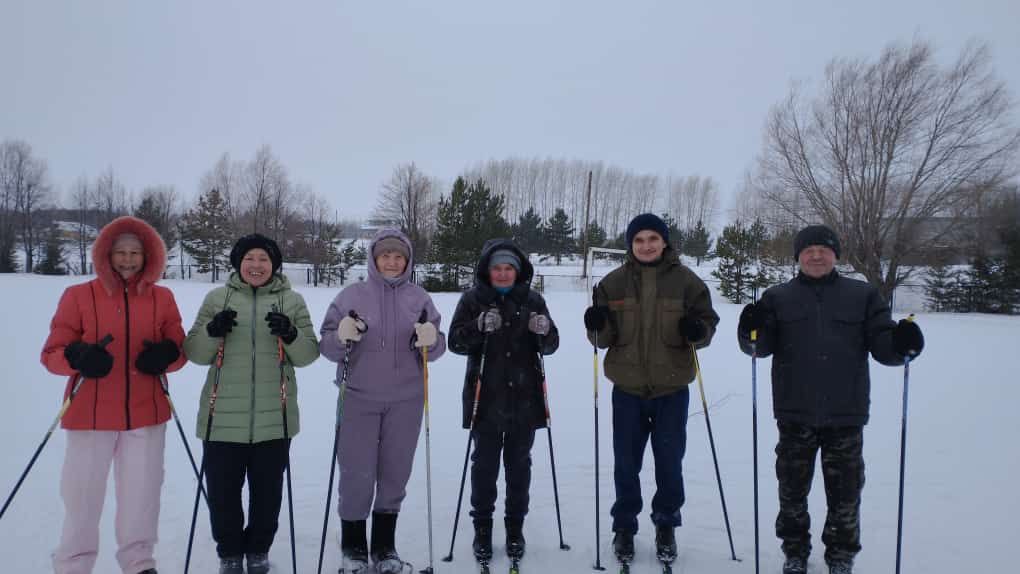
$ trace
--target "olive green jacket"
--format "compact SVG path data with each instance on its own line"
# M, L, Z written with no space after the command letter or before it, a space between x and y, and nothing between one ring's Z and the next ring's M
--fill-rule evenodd
M644 266L628 253L626 262L606 275L595 289L595 305L609 307L609 321L599 332L588 331L588 339L599 348L608 348L604 363L606 376L621 390L645 398L660 397L680 390L694 380L695 372L692 348L706 347L714 335L719 318L712 306L710 293L704 282L681 262L672 247L667 247L658 263ZM699 341L687 341L679 328L681 320L689 316L700 319L706 328L706 335Z
M285 360L284 372L287 388L287 439L299 433L299 414L294 367L303 367L313 362L319 356L318 343L308 310L301 295L291 289L287 278L276 273L266 285L255 289L243 282L235 271L224 285L208 293L184 342L183 348L189 360L199 365L210 365L201 397L197 428L198 437L205 440L210 397L218 369L215 365L219 343L224 340L223 361L219 376L210 440L239 443L256 443L285 437L282 414L280 369L277 337L271 334L265 316L275 308L289 317L299 334L291 344L284 344ZM209 337L205 325L219 312L229 307L237 312L236 325L224 339Z

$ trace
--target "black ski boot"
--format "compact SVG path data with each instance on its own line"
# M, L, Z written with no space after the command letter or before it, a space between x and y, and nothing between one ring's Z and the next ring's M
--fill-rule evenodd
M784 562L782 573L785 574L806 574L807 570L807 558L799 556L787 556Z
M634 559L634 534L626 531L616 531L613 540L613 549L618 561L625 564L629 564Z
M268 556L268 553L246 553L247 570L247 574L268 574L270 570L270 564Z
M397 513L389 513L373 512L372 518L371 555L376 574L401 574L404 564L395 548L395 530L397 518Z
M852 574L853 565L852 560L848 560L844 561L828 562L829 574Z
M244 565L242 556L232 556L230 557L221 557L220 560L219 574L244 574Z
M368 546L366 530L366 520L349 521L341 520L341 540L342 562L341 574L358 574L367 572L369 567L368 558Z
M493 522L491 518L489 519L474 519L474 539L472 545L473 550L476 561L485 564L489 562L492 558L493 553L492 544L492 534Z
M506 541L506 552L508 557L514 560L519 560L523 558L526 548L526 542L523 535L523 519L505 519Z
M668 564L674 562L677 556L677 547L675 539L674 526L656 526L656 554L659 561Z

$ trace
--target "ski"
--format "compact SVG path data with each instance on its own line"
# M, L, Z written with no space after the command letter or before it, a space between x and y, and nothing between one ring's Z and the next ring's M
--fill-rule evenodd
M671 563L665 562L661 562L662 568L662 573L665 574L672 574L673 570L672 569Z
M480 562L478 564L479 566L479 570L480 574L490 574L490 570L488 562Z
M620 565L619 573L622 574L629 574L630 572L630 563L628 562L621 562Z
M509 574L520 574L519 565L520 559L518 558L511 559L511 564L509 568Z

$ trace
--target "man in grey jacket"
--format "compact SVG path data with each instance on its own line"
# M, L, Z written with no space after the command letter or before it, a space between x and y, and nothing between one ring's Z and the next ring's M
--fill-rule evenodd
M869 419L870 387L868 353L883 365L896 366L920 354L925 342L918 326L910 320L892 321L890 308L873 285L839 275L834 266L840 254L839 237L827 226L813 225L803 228L795 237L794 254L801 270L794 279L767 289L760 300L743 308L738 327L738 339L743 352L761 357L772 355L773 408L779 431L776 466L781 504L775 527L785 555L783 574L805 574L811 549L810 522L807 503L817 455L820 449L828 513L822 535L830 574L851 574L854 556L860 551L859 507L864 480L863 427ZM757 335L752 347L751 332Z

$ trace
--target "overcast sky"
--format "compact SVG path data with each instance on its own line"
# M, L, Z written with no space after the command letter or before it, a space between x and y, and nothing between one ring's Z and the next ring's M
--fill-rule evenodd
M64 193L78 176L94 177L109 165L132 192L153 184L172 184L188 198L197 194L199 178L224 152L248 161L260 145L269 143L297 181L327 196L344 218L369 215L378 189L398 163L414 161L427 173L448 181L477 161L512 156L600 160L639 172L713 176L729 197L759 149L767 109L788 91L791 80L817 80L832 57L875 57L888 42L932 39L942 60L953 60L968 39L984 40L991 46L996 71L1020 99L1020 0L898 0L586 1L274 1L98 1L0 0L0 139L25 139L49 165L52 183Z

